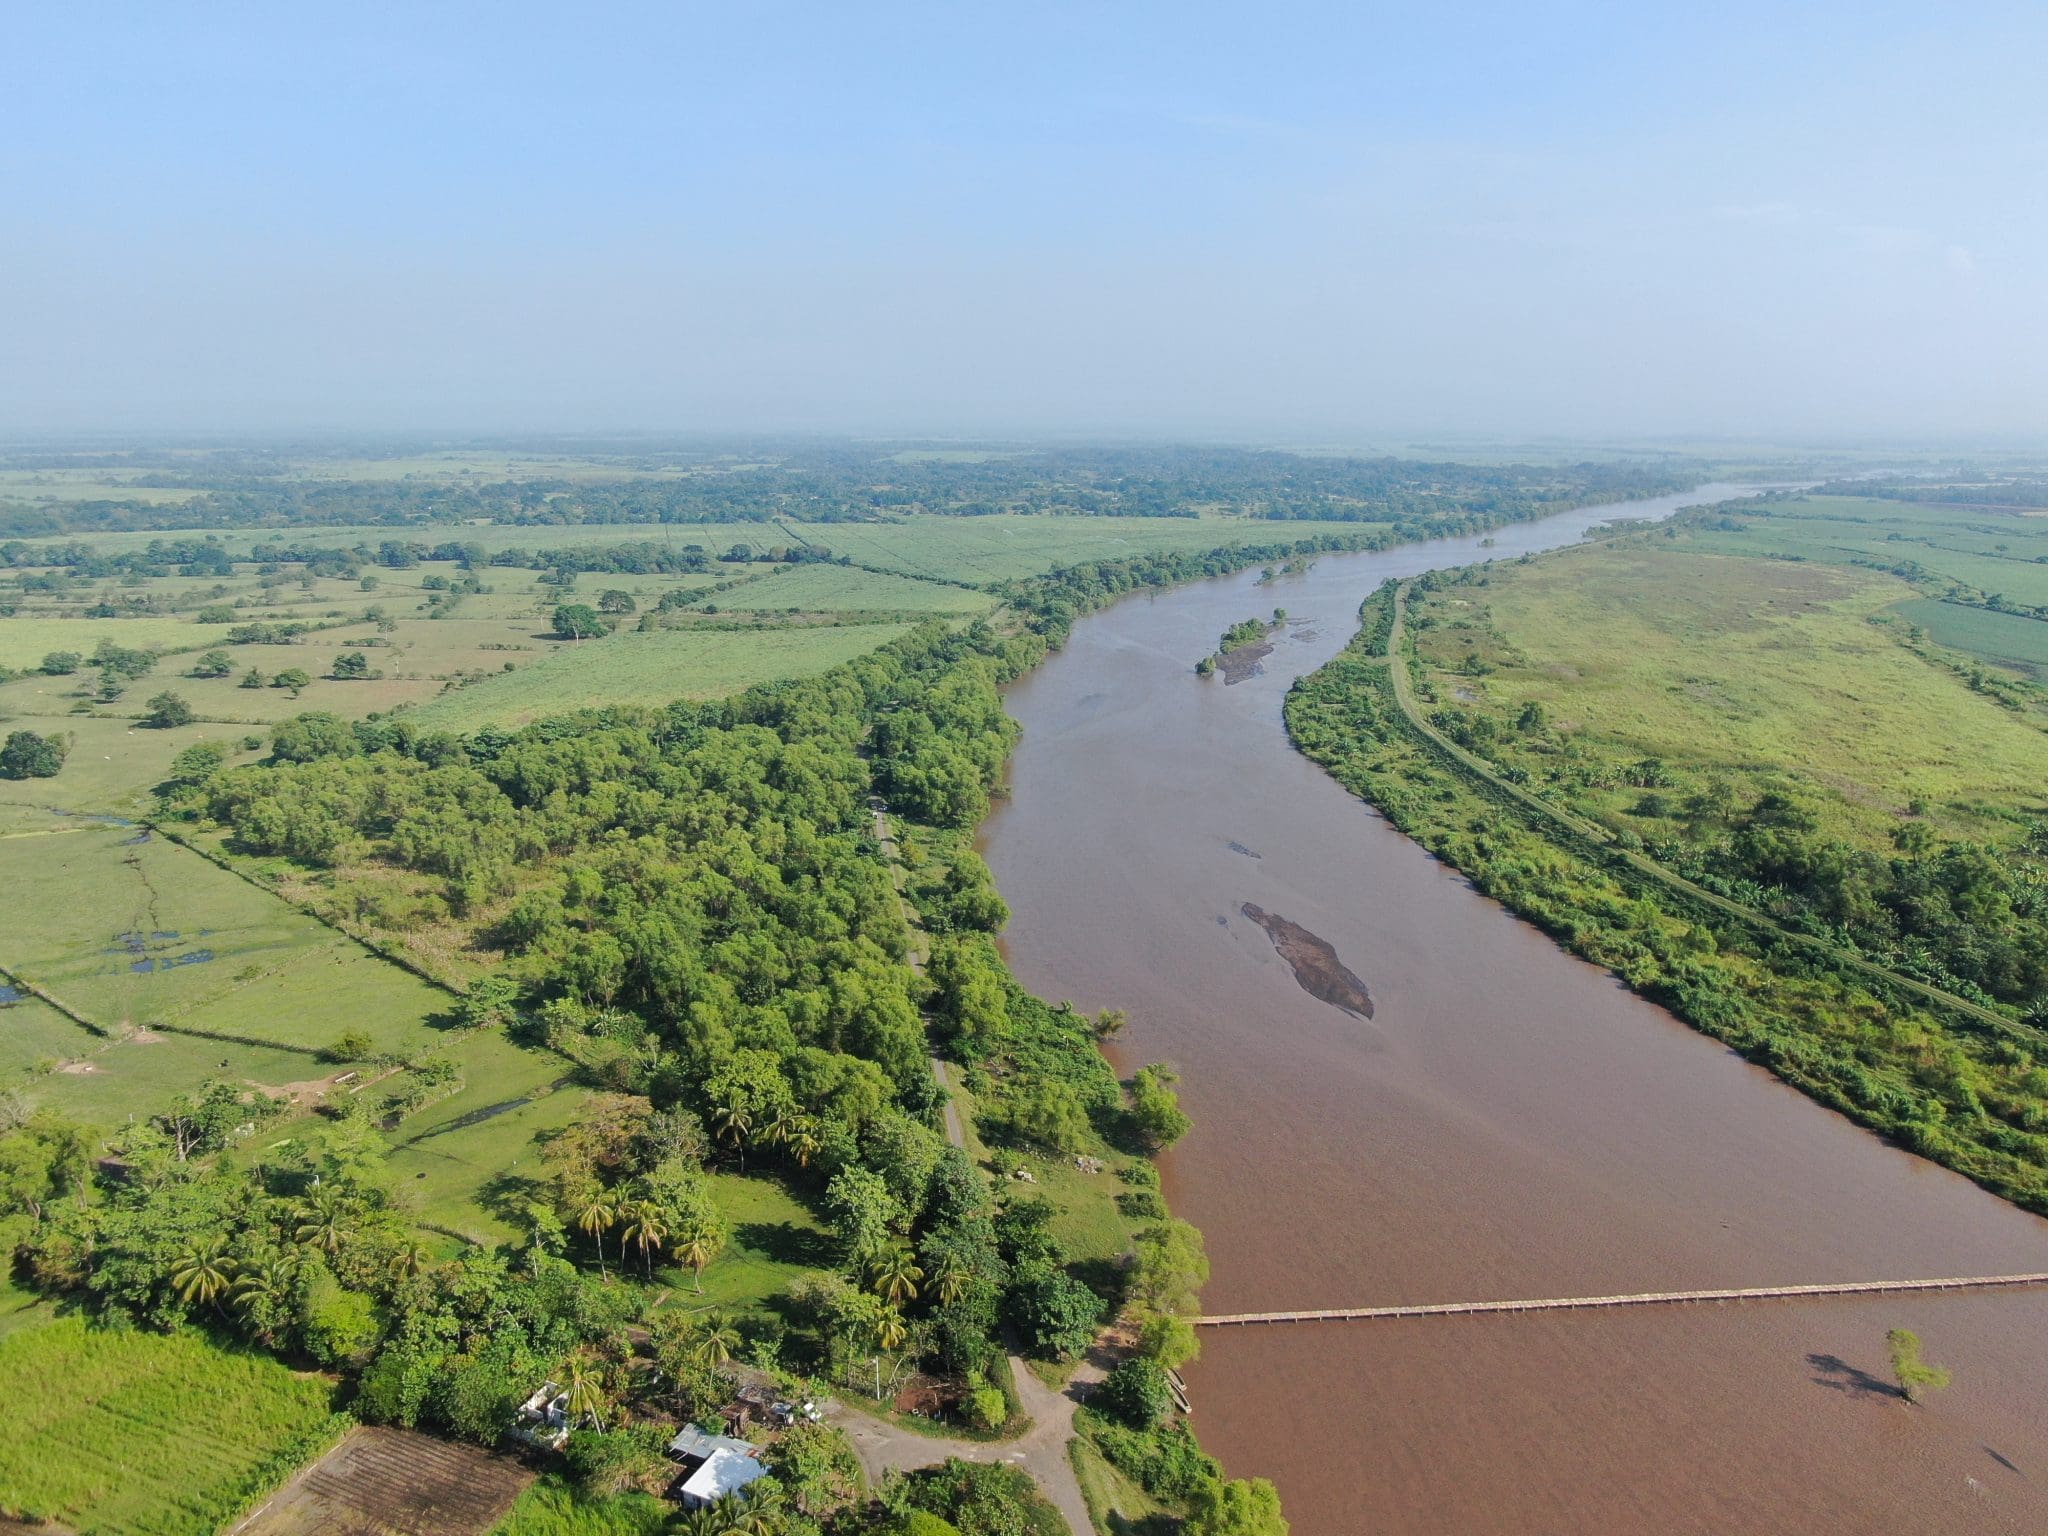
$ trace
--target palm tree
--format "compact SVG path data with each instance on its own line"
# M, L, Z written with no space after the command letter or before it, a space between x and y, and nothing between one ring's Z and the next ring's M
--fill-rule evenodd
M624 1212L627 1219L621 1234L621 1248L630 1241L642 1251L648 1278L651 1282L651 1252L660 1247L669 1234L660 1206L653 1201L641 1200Z
M572 1424L585 1418L597 1429L602 1430L602 1413L607 1405L601 1378L587 1367L585 1361L579 1357L571 1360L568 1367L566 1384L567 1392L566 1409Z
M296 1256L287 1254L261 1259L243 1266L230 1288L231 1303L264 1343L274 1343L276 1331L273 1323L283 1316L290 1299L291 1287L298 1268Z
M171 1268L170 1277L174 1289L185 1302L212 1306L229 1287L237 1271L237 1262L226 1254L227 1238L218 1231L199 1236Z
M744 1105L733 1103L714 1107L712 1117L714 1129L719 1139L729 1142L741 1157L741 1166L744 1167L744 1144L753 1125L752 1115Z
M899 1246L879 1256L869 1266L870 1281L876 1293L898 1306L917 1298L919 1282L924 1279L924 1271L917 1265L910 1249Z
M725 1536L729 1528L725 1513L715 1504L680 1513L669 1528L673 1536Z
M875 1335L878 1346L885 1352L894 1352L903 1346L908 1336L908 1325L900 1312L892 1308L882 1312L875 1325Z
M388 1262L388 1269L393 1278L403 1280L418 1277L430 1267L433 1261L433 1253L421 1242L415 1239L403 1242L392 1254Z
M693 1270L696 1294L702 1295L702 1272L716 1257L722 1245L721 1239L715 1230L702 1223L695 1223L685 1228L679 1235L674 1256Z
M784 1139L784 1145L799 1168L806 1168L821 1149L821 1142L816 1130L816 1122L809 1117L798 1117Z
M692 1354L698 1363L709 1367L729 1363L742 1341L738 1332L721 1312L707 1313Z
M596 1188L580 1202L575 1215L575 1222L579 1229L595 1239L601 1275L605 1274L603 1254L603 1234L618 1222L618 1208L609 1195L601 1188Z
M347 1238L350 1212L347 1197L339 1188L328 1186L316 1190L296 1208L295 1240L302 1244L315 1247L331 1256L337 1252Z
M727 1496L712 1507L719 1520L713 1528L719 1536L777 1536L782 1528L783 1501L779 1494L765 1491L750 1493L744 1491Z
M960 1300L967 1290L970 1278L969 1271L950 1256L941 1260L933 1276L933 1290L938 1301L943 1305L950 1305Z

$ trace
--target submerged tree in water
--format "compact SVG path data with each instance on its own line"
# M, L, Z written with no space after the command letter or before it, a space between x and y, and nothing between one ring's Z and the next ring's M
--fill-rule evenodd
M1914 1332L1904 1329L1892 1329L1887 1335L1892 1367L1902 1395L1910 1403L1918 1403L1924 1393L1944 1389L1951 1384L1951 1374L1948 1369L1926 1363L1923 1359L1921 1342Z

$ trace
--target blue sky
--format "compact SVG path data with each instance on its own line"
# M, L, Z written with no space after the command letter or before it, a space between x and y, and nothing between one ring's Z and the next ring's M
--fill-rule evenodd
M1135 433L1368 442L1411 432L1942 436L2048 431L2048 6L1156 5L1096 5L16 6L0 61L0 428L646 427Z

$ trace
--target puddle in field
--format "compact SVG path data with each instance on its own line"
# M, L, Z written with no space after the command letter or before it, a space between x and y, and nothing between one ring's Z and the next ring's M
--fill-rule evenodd
M132 973L146 974L194 965L209 963L216 958L212 950L198 949L180 955L166 956L146 956L131 963L129 968Z

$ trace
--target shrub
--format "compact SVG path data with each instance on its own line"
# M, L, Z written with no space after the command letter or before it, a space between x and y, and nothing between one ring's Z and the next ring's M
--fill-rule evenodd
M1094 1400L1105 1412L1115 1415L1133 1428L1147 1429L1164 1420L1173 1405L1171 1391L1163 1369L1153 1360L1139 1356L1115 1367L1096 1391Z

